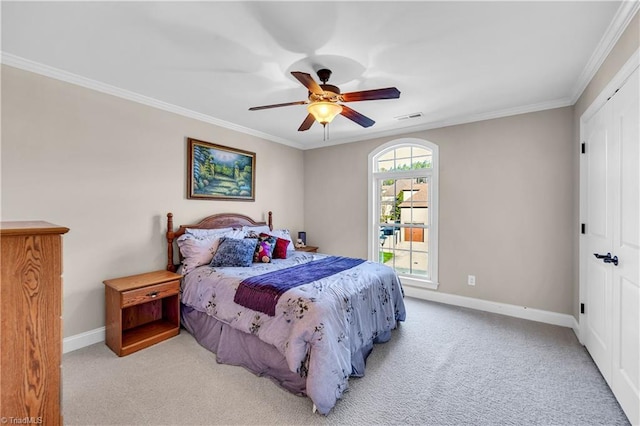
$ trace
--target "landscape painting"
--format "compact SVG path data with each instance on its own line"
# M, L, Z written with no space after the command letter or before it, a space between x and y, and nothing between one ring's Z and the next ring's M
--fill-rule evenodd
M197 199L255 201L255 167L256 157L255 153L188 138L188 198Z

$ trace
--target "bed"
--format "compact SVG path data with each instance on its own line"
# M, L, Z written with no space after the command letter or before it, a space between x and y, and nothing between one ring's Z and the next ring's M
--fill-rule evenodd
M406 315L401 284L394 270L384 265L359 259L296 251L287 230L274 230L270 211L267 222L254 220L241 214L217 214L205 218L197 224L180 226L174 231L172 213L167 214L167 270L183 273L181 297L181 318L183 327L203 346L216 354L217 362L241 366L260 376L268 377L292 393L309 397L315 410L327 415L347 389L349 377L364 376L366 360L375 343L387 342L399 321L404 321ZM246 259L247 246L253 250L250 266Z

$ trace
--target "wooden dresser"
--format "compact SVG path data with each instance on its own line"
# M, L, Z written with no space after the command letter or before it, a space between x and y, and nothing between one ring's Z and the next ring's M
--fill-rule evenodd
M0 367L1 386L0 411L3 423L23 423L53 425L62 424L61 399L62 321L62 235L70 229L41 221L0 222L0 268L1 272L0 291L1 344Z

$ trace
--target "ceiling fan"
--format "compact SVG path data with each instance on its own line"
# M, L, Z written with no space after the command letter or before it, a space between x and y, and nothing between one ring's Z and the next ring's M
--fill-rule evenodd
M340 90L337 86L326 84L332 72L328 69L321 69L316 72L322 84L317 84L310 74L297 71L290 72L298 81L308 89L308 100L261 106L248 108L252 111L286 106L307 104L308 114L297 131L307 131L315 120L325 126L339 114L366 128L372 126L375 121L340 103L347 102L386 99L395 99L400 97L400 91L394 87L345 93L341 94Z

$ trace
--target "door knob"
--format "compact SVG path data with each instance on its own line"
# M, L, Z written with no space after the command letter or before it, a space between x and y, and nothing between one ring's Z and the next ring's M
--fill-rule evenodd
M617 256L611 257L611 253L607 253L606 255L602 255L594 252L594 256L599 259L601 259L606 263L613 263L616 267L618 264L618 258Z
M605 258L602 260L606 263L613 263L616 267L618 264L618 257L616 256L612 257L614 258L608 257L610 258Z

